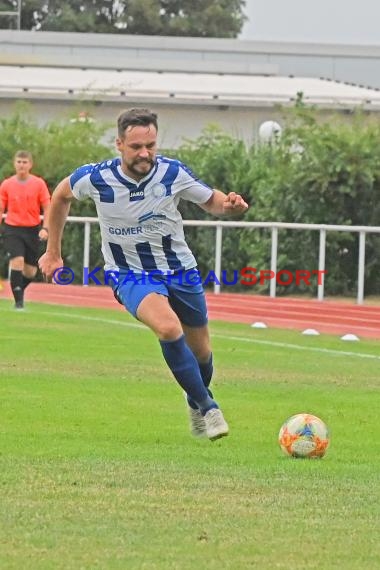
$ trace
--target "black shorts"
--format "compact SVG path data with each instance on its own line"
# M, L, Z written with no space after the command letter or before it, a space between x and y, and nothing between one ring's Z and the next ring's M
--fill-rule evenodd
M34 266L38 266L38 259L40 255L40 240L38 235L41 228L41 226L26 227L12 226L4 223L4 247L6 255L10 259L17 257L23 257L25 262L30 265Z

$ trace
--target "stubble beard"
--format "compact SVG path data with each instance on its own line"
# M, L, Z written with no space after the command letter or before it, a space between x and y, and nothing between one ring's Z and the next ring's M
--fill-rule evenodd
M144 178L150 171L154 166L154 161L150 159L140 159L135 161L130 164L126 164L126 166L128 170L132 175L132 176L137 178L138 179ZM141 170L138 166L139 164L146 165L146 167Z

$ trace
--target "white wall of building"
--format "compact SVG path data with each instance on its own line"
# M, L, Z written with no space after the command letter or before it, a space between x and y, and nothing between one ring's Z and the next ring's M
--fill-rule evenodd
M229 109L223 110L213 107L162 105L149 105L159 115L159 143L161 148L175 149L187 140L194 140L199 137L203 129L210 125L217 125L225 132L250 144L257 138L257 133L261 123L269 119L281 122L283 117L279 111L264 109ZM119 113L125 109L134 106L140 106L142 102L136 101L126 105L105 102L95 106L85 103L81 104L62 101L42 101L34 100L28 102L32 117L41 125L52 120L67 121L81 110L88 110L96 120L108 123L110 127L104 140L112 147L116 132L116 119ZM15 101L0 99L0 117L6 117L15 110Z

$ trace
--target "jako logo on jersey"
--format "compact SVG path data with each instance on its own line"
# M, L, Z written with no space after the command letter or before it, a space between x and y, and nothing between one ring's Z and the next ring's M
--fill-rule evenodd
M140 190L136 189L137 190L130 190L130 196L129 194L130 201L136 201L143 200L144 198L144 190Z
M123 235L121 236L129 235L133 235L140 234L143 232L143 228L140 226L136 226L138 227L120 228L109 227L109 233L113 235Z

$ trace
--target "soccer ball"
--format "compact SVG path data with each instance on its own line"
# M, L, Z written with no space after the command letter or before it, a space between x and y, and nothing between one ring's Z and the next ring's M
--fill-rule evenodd
M278 438L280 447L286 455L298 458L320 458L325 455L329 442L329 431L326 425L321 419L314 415L306 413L301 413L292 416L285 421L280 430Z

